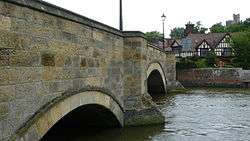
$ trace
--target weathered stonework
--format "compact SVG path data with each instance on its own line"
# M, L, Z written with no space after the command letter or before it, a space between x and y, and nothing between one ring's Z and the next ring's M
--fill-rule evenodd
M148 93L147 88L147 79L150 73L154 70L158 70L160 73L163 80L164 86L166 90L169 88L175 87L175 57L171 54L167 54L158 49L148 45L143 34L136 33L130 32L125 32L123 57L124 57L124 74L124 85L125 107L125 125L140 125L160 123L164 122L164 118L157 108L155 104L152 102L151 98Z
M250 77L250 71L248 70L243 70L240 68L206 68L202 69L193 69L178 71L177 75L177 79L181 82L183 86L190 87L249 87Z
M167 54L161 50L148 45L143 33L139 32L122 32L111 27L38 0L6 0L0 2L0 114L0 140L19 139L23 141L37 140L41 138L45 133L56 121L58 112L62 114L67 114L73 107L76 108L82 106L78 100L81 99L86 102L91 102L105 106L116 115L122 125L141 125L164 122L164 119L147 92L147 88L146 81L149 73L155 69L159 70L163 78L166 90L175 86L175 57L171 54ZM70 99L76 103L66 103L59 101L65 99ZM86 91L90 94L93 94L91 98L86 97L82 93ZM52 110L54 115L50 116ZM156 68L153 64L158 64ZM94 93L98 90L98 94ZM54 106L58 104L62 106ZM116 107L119 105L120 109Z

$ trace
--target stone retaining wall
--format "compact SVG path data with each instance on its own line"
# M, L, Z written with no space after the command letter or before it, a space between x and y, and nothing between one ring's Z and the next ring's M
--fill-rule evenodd
M250 81L250 70L243 70L240 68L206 68L204 69L196 69L182 70L177 72L177 80L182 83L183 86L190 87L208 86L223 87L246 87Z

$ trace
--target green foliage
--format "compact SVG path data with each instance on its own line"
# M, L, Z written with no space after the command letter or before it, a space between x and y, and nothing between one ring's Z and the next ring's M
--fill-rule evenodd
M200 34L204 34L208 29L204 27L203 26L201 23L201 21L197 21L199 22L196 22L196 24L193 30L193 32L194 34L199 33ZM190 23L190 22L189 21L189 23Z
M171 38L180 39L180 38L184 38L185 32L184 34L185 29L181 27L177 27L173 29L172 29L170 34Z
M244 25L240 23L239 24L235 24L231 25L226 28L226 31L232 33L237 32L241 32L246 30Z
M233 24L229 26L224 26L220 23L215 24L210 28L210 32L213 33L220 33L227 32L232 33L239 32L250 31L250 18L247 18L245 21L237 24Z
M234 55L233 62L236 67L242 67L244 69L250 69L250 37L250 31L246 31L248 32L241 32L233 34L232 38L233 40L233 51Z
M217 58L216 54L213 52L209 52L205 58L207 66L208 67L215 67L216 62Z
M207 65L207 60L203 58L204 59L198 59L195 63L197 68L207 68L208 64Z
M185 28L181 27L176 27L172 29L170 35L172 38L181 38L185 37ZM199 21L195 24L194 24L190 22L189 22L185 25L194 25L193 31L192 31L194 34L199 33L203 34L204 33L208 30L207 28L203 27L200 21Z
M249 27L250 27L250 18L247 18L243 23L244 26Z
M226 27L221 24L223 23L218 23L214 24L210 29L210 32L213 33L222 33L226 32Z
M233 68L236 67L232 64L226 64L222 67L227 68Z
M216 67L215 64L216 64L217 56L216 57L215 53L212 52L210 53L204 58L197 57L187 58L183 58L178 62L177 63L177 67L176 65L177 70L187 69L198 68L203 68Z
M181 58L181 60L180 61L176 63L176 69L179 70L187 69L196 68L196 65L194 61L188 58Z
M152 43L158 43L159 41L163 41L163 36L160 32L156 31L152 31L150 32L146 32L145 35L148 41Z

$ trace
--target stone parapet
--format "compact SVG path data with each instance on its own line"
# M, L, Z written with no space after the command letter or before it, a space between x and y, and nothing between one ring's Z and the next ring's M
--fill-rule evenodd
M98 29L103 30L106 32L109 32L117 35L122 36L122 32L119 31L119 30L104 24L94 20L88 18L73 12L63 8L57 6L43 1L41 0L5 0L5 2L13 3L13 4L29 8L55 16L78 23L84 24L84 25Z

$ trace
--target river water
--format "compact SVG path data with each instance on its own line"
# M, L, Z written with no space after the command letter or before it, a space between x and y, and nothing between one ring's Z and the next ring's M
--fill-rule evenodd
M162 97L158 100L159 107L165 116L166 117L166 121L165 125L141 127L134 127L119 129L89 131L84 135L76 137L76 136L70 139L78 141L250 141L250 94L230 93L224 93L208 92L204 90L195 90L190 93L173 95Z

